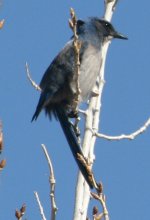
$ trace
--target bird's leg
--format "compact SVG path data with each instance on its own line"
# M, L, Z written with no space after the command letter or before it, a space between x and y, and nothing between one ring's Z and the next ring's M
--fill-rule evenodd
M78 124L80 120L79 112L71 110L68 114L69 119L70 118L74 118L75 120L75 121L73 124L72 122L72 126L77 137L80 144L80 136L81 132L80 134L80 128L79 130Z
M72 110L68 113L68 117L71 118L77 118L79 115L80 114L76 111Z
M80 120L79 113L78 115L75 119L74 128L74 130L78 138L79 144L81 142L80 137L81 132L80 131L78 124Z

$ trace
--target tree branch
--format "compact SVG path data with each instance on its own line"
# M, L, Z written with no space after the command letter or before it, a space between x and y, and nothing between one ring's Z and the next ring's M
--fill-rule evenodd
M28 63L26 61L26 65L25 63L27 77L33 87L37 90L41 92L41 88L32 80L31 75L29 69Z
M104 212L99 214L98 212L98 208L96 207L93 208L93 212L95 220L102 219L103 216L105 220L109 220L109 215L106 205L106 198L104 194L103 193L103 187L102 183L99 183L97 193L92 193L91 191L91 194L92 198L93 198L99 201L102 207L103 211Z
M58 209L56 205L55 198L55 186L56 182L55 179L54 172L51 160L48 153L46 148L44 144L41 144L43 150L48 163L50 174L49 180L50 184L50 190L51 206L51 220L55 220L56 218L56 214Z
M81 92L79 83L80 67L80 55L81 43L78 38L77 29L77 18L75 12L73 8L71 8L70 11L71 19L69 19L69 24L71 29L72 29L74 36L73 42L74 54L74 75L73 84L74 82L76 83L75 88L76 86L75 91L74 98L72 107L73 111L76 116L75 118L74 127L75 133L76 133L78 137L78 141L80 142L80 137L79 139L80 134L80 130L79 129L78 124L80 120L80 117L78 115L78 105L80 97ZM74 88L74 85L73 86Z
M127 139L132 140L134 139L139 135L146 131L150 125L150 117L145 123L144 125L134 132L130 134L126 135L127 134L123 134L118 136L110 136L103 134L94 132L96 133L94 134L98 137L106 139L111 141L112 140L118 140Z
M34 192L36 199L36 200L38 204L40 212L42 219L42 220L46 220L45 213L44 215L44 210L42 206L37 192L36 191Z
M104 84L105 80L104 79L104 74L105 64L107 52L110 43L108 40L108 43L103 46L102 51L102 61L98 82L99 80L99 86L94 88L93 91L95 91L99 90L99 96L90 98L88 110L86 111L85 120L85 132L83 142L83 150L84 156L88 158L92 166L93 163L95 158L94 153L94 147L96 139L96 136L93 136L92 128L94 127L95 131L98 131L101 106L101 101ZM76 191L75 207L74 216L74 220L85 220L87 215L87 211L90 198L90 193L89 188L84 179L81 173L79 173ZM105 1L105 12L104 19L110 21L114 11L117 1L115 0L110 1L106 0ZM107 220L110 218L108 216Z
M0 21L0 29L2 29L4 25L5 20L4 19Z
M2 122L0 120L0 153L2 153L3 147L3 135L2 126Z
M19 209L21 210L16 209L15 214L15 215L18 220L22 220L22 218L24 215L26 211L26 206L24 203L21 208Z
M77 30L77 18L75 12L73 8L71 8L70 11L71 19L69 19L69 24L71 29L72 29L74 36L73 43L75 59L74 60L75 63L74 68L75 68L74 73L75 73L74 76L74 80L72 80L76 82L76 90L74 99L74 103L73 110L74 108L75 112L78 112L78 105L81 92L79 83L80 67L80 53L81 43L78 39Z

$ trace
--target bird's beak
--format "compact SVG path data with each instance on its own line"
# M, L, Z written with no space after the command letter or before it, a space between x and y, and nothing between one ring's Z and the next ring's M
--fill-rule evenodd
M115 38L121 39L128 40L128 37L125 36L120 33L116 32L113 34L114 39Z

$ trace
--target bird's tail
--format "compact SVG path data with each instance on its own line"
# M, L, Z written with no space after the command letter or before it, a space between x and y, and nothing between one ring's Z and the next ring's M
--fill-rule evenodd
M71 123L69 122L68 117L64 109L59 106L58 108L57 106L55 110L60 123L67 140L73 155L75 159L82 174L90 187L91 188L93 188L93 185L91 180L91 176L88 171L86 166L80 158L79 160L79 154L84 160L85 158L82 151L77 139L75 132Z

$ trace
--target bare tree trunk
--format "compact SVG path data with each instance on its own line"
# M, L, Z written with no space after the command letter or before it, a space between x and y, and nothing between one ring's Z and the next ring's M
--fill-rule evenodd
M105 80L104 79L104 74L105 64L107 52L110 42L108 42L102 49L102 63L101 67L98 82L99 80L99 87L95 86L94 91L93 89L94 92L98 90L100 94L96 97L91 97L87 111L85 113L85 131L83 141L83 151L84 155L88 158L89 162L90 162L92 166L95 158L94 153L94 149L96 138L95 134L94 136L93 133L93 129L97 134L99 126L99 121L101 109L101 101L104 84ZM87 216L87 212L90 199L90 190L81 173L79 173L78 178L76 190L75 204L74 215L74 220L85 220ZM110 21L112 17L117 1L118 0L105 0L105 8L104 19ZM108 217L107 216L107 220L110 218Z

